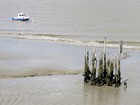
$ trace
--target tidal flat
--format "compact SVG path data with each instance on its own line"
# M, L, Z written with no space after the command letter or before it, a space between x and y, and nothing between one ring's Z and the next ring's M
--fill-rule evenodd
M36 105L40 104L41 105L67 105L65 104L72 105L94 105L92 104L99 105L129 105L127 104L139 105L140 103L139 99L140 95L139 93L140 91L139 87L140 87L139 75L140 71L139 69L140 67L139 63L140 63L140 50L133 50L125 49L123 50L124 54L122 56L121 64L122 82L127 79L127 88L122 84L119 88L104 86L100 87L96 86L92 86L83 82L83 76L82 76L84 69L84 50L85 46L77 46L51 42L46 41L15 39L1 38L0 41L1 42L0 49L0 73L1 77L0 82L0 101L1 105ZM114 51L117 51L119 49L113 48L106 50L111 53L110 57L114 58ZM88 47L87 48L91 53L93 48ZM101 49L99 48L97 52Z

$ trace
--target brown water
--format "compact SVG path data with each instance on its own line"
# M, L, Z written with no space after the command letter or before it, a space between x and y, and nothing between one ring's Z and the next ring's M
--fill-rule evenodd
M139 33L140 33L139 27L140 19L139 10L140 12L140 2L136 0L75 0L26 0L22 1L12 0L6 0L0 2L0 19L2 20L0 23L0 95L0 105L95 105L139 105L140 103L139 99L140 95L140 83L139 79L140 57L139 45L140 39ZM130 55L121 61L122 81L127 80L128 86L126 89L123 85L118 88L104 86L102 87L91 86L88 84L84 84L82 75L84 63L84 47L87 46L97 47L97 53L104 44L94 42L95 39L102 41L105 36L113 42L106 46L113 48L114 49L107 49L113 59L114 55L114 52L118 51L118 46L114 45L115 41L123 40L128 42L124 47L128 49L136 49L134 50L123 50L123 57L125 54ZM11 21L11 18L20 12L23 12L30 16L31 20L28 22ZM16 77L33 76L39 76L41 77L23 78L18 78ZM92 53L92 47L86 49ZM52 76L43 76L44 75L54 75ZM55 76L56 74L60 75ZM15 77L17 78L10 78Z
M47 105L76 105L113 105L127 105L129 104L138 105L140 104L139 97L140 97L139 92L140 91L139 86L135 81L134 83L133 75L129 76L128 86L126 89L124 85L118 88L105 86L100 87L94 86L92 86L88 84L84 84L83 81L82 75L70 75L68 76L57 76L37 77L27 78L7 79L0 79L0 91L1 89L0 96L0 101L1 105Z
M83 52L83 48L73 46L75 48L74 53L68 51L69 47L72 47L68 45L51 44L51 47L57 47L57 51L59 52L57 56L52 56L55 58L60 58L55 61L51 58L53 62L53 67L57 61L59 62L61 67L71 67L62 71L56 66L54 74L62 74L55 76L45 76L25 78L6 78L0 79L0 101L1 105L47 105L67 105L65 104L72 105L94 105L92 104L99 105L129 105L127 104L139 105L140 103L139 99L140 95L139 93L140 91L139 70L140 66L139 65L140 61L139 56L140 58L140 51L123 50L130 56L126 59L121 60L121 65L122 81L127 80L128 87L126 88L123 84L118 88L105 86L101 87L93 86L83 83L83 75L82 77L83 68L83 61L83 54L79 56L77 55L81 54L76 52L81 50ZM10 47L2 49L2 51L7 51L6 55L1 57L1 67L7 68L7 70L1 69L0 74L5 73L6 77L12 77L8 75L20 75L35 74L41 75L47 72L51 69L47 69L48 63L49 58L44 58L47 60L43 63L47 66L43 71L41 67L42 60L45 56L41 54L43 57L35 55L35 53L30 55L29 50L25 50L25 51L29 52L23 55L21 52L25 49L19 49L23 45L18 43L20 47L16 47L14 53L16 50L17 55L13 56L8 55L8 52L11 50ZM66 62L66 56L62 58L57 57L62 55L69 54L70 61ZM31 70L27 70L33 66L29 63L29 59L33 60L32 64L36 64L34 68ZM62 75L66 73L67 74L72 74L81 73L78 75ZM67 50L58 50L58 46L61 49L61 46L63 46L62 48ZM78 64L82 70L77 71ZM75 73L69 73L73 68ZM112 52L116 49L113 49L108 52ZM40 64L37 64L34 62L38 62L39 60ZM9 66L9 62L14 62ZM27 40L28 44L27 45L35 43L29 43ZM38 46L37 50L42 47ZM43 45L43 42L41 40L41 45ZM74 62L76 66L72 66ZM49 43L47 43L47 46L49 46ZM76 60L76 56L79 58ZM23 64L25 66L19 66ZM37 57L38 59L33 59ZM46 45L46 41L44 44ZM62 63L66 65L62 65ZM10 66L11 68L8 70ZM39 43L36 44L39 45ZM46 54L48 50L47 49ZM14 39L13 42L14 44ZM51 49L53 48L48 48ZM18 61L23 61L21 62Z
M13 32L34 33L57 34L66 35L73 35L84 36L85 38L89 37L93 39L95 38L100 39L101 39L106 36L110 39L116 40L132 40L139 41L140 39L139 32L140 34L139 26L140 28L140 13L139 15L140 7L140 1L136 0L81 0L23 0L25 1L19 0L21 1L13 0L3 0L0 4L1 9L0 10L0 19L2 20L0 23L0 31L9 32ZM12 17L17 15L17 14L21 12L23 12L31 17L31 21L27 22L11 21Z

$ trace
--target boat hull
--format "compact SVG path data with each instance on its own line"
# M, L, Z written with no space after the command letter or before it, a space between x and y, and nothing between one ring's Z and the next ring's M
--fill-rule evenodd
M17 18L13 17L12 20L17 21L27 21L31 18Z

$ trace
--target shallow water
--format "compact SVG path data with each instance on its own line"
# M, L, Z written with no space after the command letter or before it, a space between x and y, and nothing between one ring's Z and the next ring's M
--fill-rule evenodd
M98 105L140 105L139 96L140 88L139 73L140 54L139 47L139 43L133 44L140 41L139 30L140 17L139 13L140 9L140 1L136 0L75 0L21 0L5 0L0 2L0 19L2 20L0 23L0 77L15 77L34 76L41 75L40 77L26 78L6 78L0 79L0 104L5 105L59 105ZM124 53L128 55L127 59L121 60L122 81L128 79L128 88L126 89L123 85L119 88L109 87L97 87L84 84L82 75L53 76L41 77L42 75L65 74L83 74L84 58L84 47L86 46L103 47L103 44L91 40L101 40L106 36L108 40L114 41L119 40L129 41L129 45L124 48L133 49L138 49L134 51L124 49ZM18 12L23 12L30 16L31 20L27 22L11 21L11 17L15 16ZM111 44L107 46L111 46L114 49L108 49L107 51L113 59L114 55L114 52L118 51L118 46ZM92 53L92 47L86 49ZM100 48L96 51L99 52ZM45 36L49 34L49 37Z
M0 72L1 70L0 74L3 75L8 73L10 75L15 74L15 75L19 73L19 74L23 74L27 75L28 73L30 74L37 75L39 74L44 75L48 73L47 70L50 72L52 72L50 70L55 73L55 69L57 73L58 72L60 71L63 75L62 71L65 71L70 70L71 72L74 70L80 70L83 64L83 55L84 50L82 46L75 46L60 44L44 41L27 40L19 39L0 39L0 44L1 42L0 49Z
M66 74L78 74L83 72L84 64L84 62L85 46L77 45L72 45L63 43L46 41L47 40L32 40L18 39L4 38L0 38L0 75L3 76L20 76L37 75ZM116 48L107 48L107 56L111 56L109 57L114 60L115 54L120 49ZM124 49L123 51L122 58L128 59L126 58L132 55L129 54L129 50ZM87 51L91 52L90 53L90 63L91 65L92 52L93 48L91 47L87 47ZM96 53L98 58L100 50L104 50L101 48L96 48ZM137 53L140 50L136 50Z
M65 104L72 105L94 105L92 104L99 105L129 105L127 104L139 105L140 103L139 99L140 95L139 93L140 91L139 87L140 87L139 75L140 69L139 71L140 65L139 66L140 60L139 58L140 54L140 52L139 51L135 51L125 50L130 56L129 58L121 60L121 70L122 82L127 79L127 88L122 84L119 88L104 86L99 87L97 86L92 86L88 84L84 84L82 74L78 75L73 75L45 76L25 78L6 78L0 79L0 101L1 105L39 105L37 104L44 105L67 105Z
M139 92L139 85L132 81L135 80L133 75L129 76L128 86L126 89L124 85L118 88L105 86L100 87L96 86L92 86L88 84L84 84L83 81L82 75L76 75L72 76L70 75L68 76L57 76L37 77L27 78L7 79L0 79L0 101L1 105L25 105L29 104L30 105L39 105L37 104L44 105L67 105L65 104L72 105L94 105L92 104L101 105L127 105L129 104L138 105L140 104L139 97L140 97Z

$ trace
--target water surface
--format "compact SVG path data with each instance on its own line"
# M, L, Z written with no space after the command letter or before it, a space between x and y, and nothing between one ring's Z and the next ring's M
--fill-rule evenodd
M100 39L106 36L110 38L116 40L114 39L121 40L119 39L128 40L132 40L139 41L140 39L139 32L140 34L140 18L140 12L139 14L140 8L140 1L136 0L102 0L23 0L25 1L19 0L3 0L5 1L1 1L0 6L1 7L0 12L0 19L2 20L0 24L0 31L9 32L21 32L30 33L28 32L35 33L55 34L68 35L75 35L89 37L93 39L98 38L96 39ZM11 21L11 17L16 16L19 12L23 12L30 16L31 17L31 21L27 22L19 22Z

